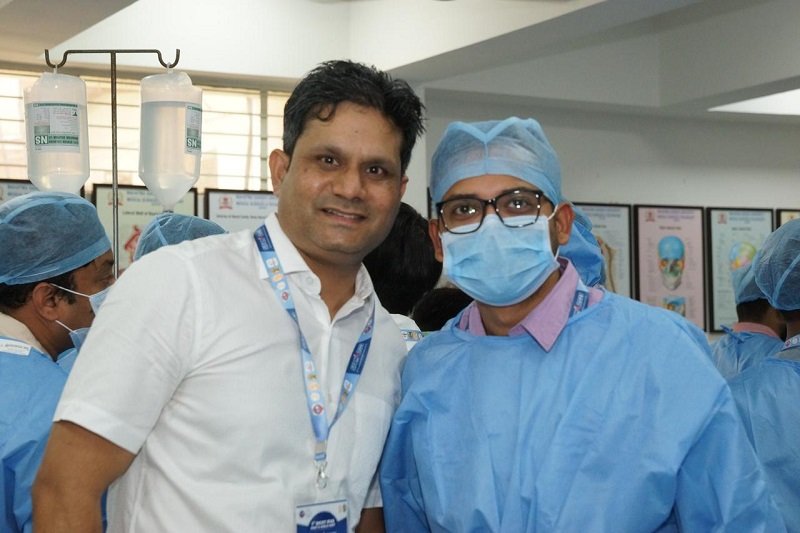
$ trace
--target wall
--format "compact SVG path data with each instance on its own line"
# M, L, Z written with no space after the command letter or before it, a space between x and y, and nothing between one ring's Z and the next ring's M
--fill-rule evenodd
M618 113L566 110L517 103L485 102L458 98L451 93L428 91L425 98L428 112L425 158L428 162L445 127L451 120L483 120L517 115L534 117L539 120L561 159L564 195L573 201L596 202L672 204L731 207L800 208L800 127L787 124L735 123L722 120L686 120ZM424 191L415 196L406 200L417 206L424 206Z

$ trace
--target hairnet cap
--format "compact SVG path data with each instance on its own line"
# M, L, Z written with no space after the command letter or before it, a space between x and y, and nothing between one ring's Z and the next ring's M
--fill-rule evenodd
M605 282L604 261L599 244L592 232L592 223L586 214L576 206L573 205L575 216L569 240L566 245L560 246L559 253L570 260L575 267L582 281L589 287Z
M34 192L14 198L0 205L0 283L16 285L40 281L72 271L89 263L110 249L111 244L92 204L81 197L70 193L54 192Z
M787 311L800 310L800 219L795 219L784 224L767 237L754 262L754 272L757 285L765 295L771 306L777 309Z
M191 240L206 236L225 233L225 229L213 222L199 217L168 212L157 215L144 229L140 235L134 254L134 261L163 246L179 243L186 240Z
M537 120L512 117L501 121L492 121L471 123L453 122L447 128L433 156L429 185L434 203L439 202L453 185L464 179L490 174L509 175L523 180L540 189L549 200L556 204L561 203L561 170L557 156Z
M732 271L731 276L734 293L734 297L736 305L761 299L765 299L765 296L756 283L754 273L753 262Z

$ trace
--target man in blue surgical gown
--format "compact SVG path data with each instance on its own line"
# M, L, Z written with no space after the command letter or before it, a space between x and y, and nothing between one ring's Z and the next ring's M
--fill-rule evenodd
M800 533L800 220L793 220L779 228L769 236L756 258L754 269L756 282L772 306L781 311L786 320L787 339L782 350L745 371L731 381L730 385L748 435L766 472L768 484L783 515L789 532Z
M441 331L423 339L410 354L403 372L403 399L394 419L382 461L381 482L388 531L600 532L692 531L784 531L781 517L765 486L762 471L743 429L729 390L698 341L698 331L686 321L671 320L665 310L647 306L584 284L569 259L559 258L558 249L569 240L574 211L561 194L560 162L537 122L513 117L502 121L450 124L433 157L430 186L438 217L430 222L430 232L448 279L476 299Z
M779 311L772 307L756 284L752 263L732 271L732 281L738 321L730 327L723 326L725 334L712 345L712 360L725 379L731 379L746 369L756 364L766 357L773 355L783 347L782 336L785 336L785 322Z
M114 280L111 244L92 204L77 195L55 192L37 192L15 198L0 205L0 532L31 531L31 487L41 461L56 405L77 352L106 290Z

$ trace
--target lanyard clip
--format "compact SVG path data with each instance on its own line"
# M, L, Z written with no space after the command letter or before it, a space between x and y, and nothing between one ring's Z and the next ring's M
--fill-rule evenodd
M324 489L327 487L328 479L326 472L327 465L327 461L317 461L316 464L317 471L316 476L316 484L318 489Z

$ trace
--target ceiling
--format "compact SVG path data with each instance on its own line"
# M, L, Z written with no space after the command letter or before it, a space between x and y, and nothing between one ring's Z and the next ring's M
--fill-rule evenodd
M43 49L52 49L51 59L57 61L65 49L150 48L154 42L170 61L176 47L181 49L181 68L204 80L235 84L290 87L313 64L332 57L348 57L374 64L410 81L418 89L453 98L653 114L691 118L800 123L800 118L768 115L709 113L708 108L800 87L800 3L796 0L355 0L230 0L224 4L189 0L0 0L0 67L43 68ZM132 72L151 69L153 61L119 56L119 69ZM70 56L72 68L107 68L108 59Z

